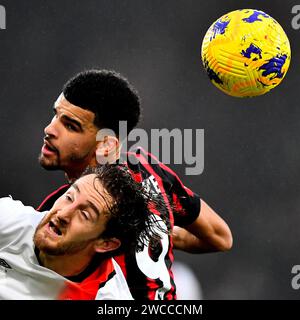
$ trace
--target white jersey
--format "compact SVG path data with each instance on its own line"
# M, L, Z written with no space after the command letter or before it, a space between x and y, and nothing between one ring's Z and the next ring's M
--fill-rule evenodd
M35 254L34 249L33 237L36 227L44 216L46 212L37 212L34 208L24 205L19 201L7 197L5 198L0 198L0 299L8 299L21 300L30 299L34 300L43 299L72 299L77 300L81 299L126 300L131 300L132 298L124 276L118 264L112 259L105 259L95 271L80 283L73 282L51 270L40 265Z

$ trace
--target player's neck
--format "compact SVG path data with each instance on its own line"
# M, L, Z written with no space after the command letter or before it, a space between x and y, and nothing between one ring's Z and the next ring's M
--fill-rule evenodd
M104 156L97 155L97 158L92 160L89 164L89 166L94 167L98 165L100 165L110 163L116 163L120 158L120 151L119 149L112 152L111 152ZM70 168L66 170L65 171L65 176L68 182L72 183L80 177L85 170L87 166L84 167L78 168Z
M65 177L68 182L69 184L70 182L70 184L74 182L81 176L84 171L84 170L80 171L72 172L68 171L70 172L65 171Z
M81 177L82 174L88 166L95 166L95 161L91 161L87 163L78 164L65 168L65 176L67 180L69 183L73 183L76 180Z

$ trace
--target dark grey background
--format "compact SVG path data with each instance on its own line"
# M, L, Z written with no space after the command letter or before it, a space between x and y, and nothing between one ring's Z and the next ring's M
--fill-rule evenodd
M176 259L186 261L198 275L205 299L298 299L300 292L291 288L292 265L300 264L299 229L300 126L299 85L300 30L293 30L291 25L293 1L243 1L242 6L239 1L159 0L140 0L32 1L0 0L7 10L7 30L0 30L0 102L1 172L1 195L10 194L28 204L37 205L46 194L64 182L63 172L46 172L40 168L37 159L42 143L43 129L52 116L52 105L59 93L64 82L76 72L92 67L115 69L127 76L138 89L143 101L144 115L141 128L205 128L205 170L200 176L185 176L183 166L173 166L186 184L196 191L222 215L231 227L234 237L234 246L231 252L225 254L193 255L176 253ZM263 10L275 18L284 28L290 40L292 49L292 62L287 75L282 84L266 95L250 99L238 99L227 96L215 88L209 81L202 67L200 56L200 49L203 36L211 23L225 13L239 8L254 8Z

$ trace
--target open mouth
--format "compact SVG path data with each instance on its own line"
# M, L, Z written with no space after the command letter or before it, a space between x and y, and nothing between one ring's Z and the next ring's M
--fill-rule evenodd
M44 140L44 144L47 150L54 152L57 152L57 149L53 146L46 140Z
M46 140L44 138L44 144L41 151L42 151L43 155L47 157L48 156L52 156L56 154L56 155L58 154L58 150Z
M49 221L49 228L55 233L59 236L63 235L62 234L61 230L51 221Z

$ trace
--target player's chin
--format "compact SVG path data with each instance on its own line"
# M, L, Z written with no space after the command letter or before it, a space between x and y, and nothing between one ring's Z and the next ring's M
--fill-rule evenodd
M36 234L34 237L34 243L37 249L41 252L43 252L50 255L55 255L60 251L58 247L60 242L59 239L51 238L41 231L41 232L36 233Z
M58 161L55 159L51 159L47 158L41 153L38 160L39 160L40 165L45 169L48 170L56 170L60 169L59 164L58 166Z
M39 250L40 254L41 252L48 255L56 256L61 254L61 251L59 247L55 245L51 244L47 242L41 242L36 245L36 248Z

